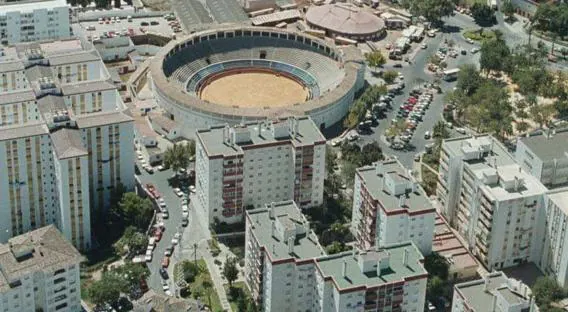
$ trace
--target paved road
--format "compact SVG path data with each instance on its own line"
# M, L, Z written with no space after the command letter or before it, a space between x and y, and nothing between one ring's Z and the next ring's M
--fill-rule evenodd
M444 93L440 94L435 94L432 102L424 117L422 122L418 125L414 135L410 143L410 149L399 151L391 149L381 138L390 124L391 119L395 116L399 106L409 97L409 93L415 85L421 85L425 82L434 80L434 77L425 71L429 56L433 55L443 43L444 39L453 40L457 46L465 48L468 52L466 56L460 55L456 58L448 58L448 68L454 68L468 63L478 65L479 59L479 53L473 55L469 51L477 45L468 44L461 34L461 28L470 27L474 20L459 17L457 20L451 19L447 21L444 31L433 38L426 37L424 41L427 45L427 49L422 50L418 46L419 51L411 50L409 54L415 54L412 64L404 64L403 68L392 68L393 62L389 62L384 69L395 69L399 71L404 75L406 87L401 95L396 96L392 105L392 110L387 112L386 117L380 120L378 126L374 128L372 134L361 136L360 144L363 145L376 140L386 154L396 156L405 167L412 168L415 154L424 150L426 145L432 141L424 139L424 133L432 130L435 123L442 119L445 92L452 89L455 85L455 82L442 82L441 86ZM378 83L375 77L371 77L370 71L366 77L370 84ZM451 136L458 135L454 131Z
M156 187L164 199L166 203L169 213L169 218L164 220L164 224L166 229L161 240L154 249L152 261L148 264L151 274L148 280L149 287L157 291L161 291L162 287L162 280L159 271L166 247L171 246L171 241L175 233L179 231L183 233L181 244L184 245L193 243L185 241L190 236L187 234L192 233L197 239L202 236L202 231L199 218L193 216L195 213L191 202L189 207L191 212L189 225L185 228L181 226L182 215L180 198L173 193L173 188L167 180L174 174L171 170L157 171L153 174L149 174L142 170L140 175L138 176L142 184L151 183ZM179 244L175 249L174 255L170 259L169 273L171 278L174 265L179 258ZM170 282L170 289L172 287Z

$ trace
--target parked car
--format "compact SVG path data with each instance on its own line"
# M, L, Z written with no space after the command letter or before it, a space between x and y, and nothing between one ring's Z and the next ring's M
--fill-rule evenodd
M159 229L157 229L154 234L155 240L157 242L159 242L161 240L162 236L162 231Z
M163 257L162 262L161 260L161 265L164 269L165 268L169 267L170 259L169 257Z
M182 197L184 194L181 190L180 188L174 188L173 191L178 197Z
M196 189L194 185L190 185L189 187L189 191L192 193L195 193L196 191Z
M425 140L426 139L430 139L431 137L430 131L426 131L424 135Z
M162 278L165 280L169 279L169 277L168 273L166 269L162 267L163 268L160 268L159 272Z
M142 26L149 26L149 23L145 21L143 21L139 24Z
M179 233L175 233L174 237L173 237L171 242L173 246L178 244L180 239L181 239L181 233L177 232Z
M151 20L150 25L156 26L154 25L159 25L159 22L157 21L152 21Z
M145 261L147 262L151 262L152 260L152 252L151 250L147 250L145 256Z
M163 289L164 293L168 296L172 296L172 294L167 283L164 283L163 285Z
M455 129L456 131L457 132L461 134L466 134L466 129L464 128L459 127Z

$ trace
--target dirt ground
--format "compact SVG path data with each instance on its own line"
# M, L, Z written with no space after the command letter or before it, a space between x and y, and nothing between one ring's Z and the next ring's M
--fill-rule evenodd
M291 105L298 103L305 102L308 92L303 86L289 78L268 73L241 73L232 75L225 76L213 81L203 88L201 92L201 99L222 105L230 106L249 107L279 107Z
M145 7L152 8L150 9L161 11L167 11L171 10L171 6L169 0L141 0Z

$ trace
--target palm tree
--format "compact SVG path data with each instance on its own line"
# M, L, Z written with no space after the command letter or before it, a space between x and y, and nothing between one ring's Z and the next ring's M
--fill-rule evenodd
M167 148L164 155L164 166L172 168L175 172L182 168L187 168L190 162L190 159L194 156L195 152L195 144L192 140L190 143L184 144L175 144Z

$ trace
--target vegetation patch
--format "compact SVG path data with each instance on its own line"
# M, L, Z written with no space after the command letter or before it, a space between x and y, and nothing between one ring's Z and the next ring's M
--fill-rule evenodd
M463 33L464 37L475 41L479 41L495 39L496 38L496 34L493 30L480 28L481 29L473 30L468 30Z

